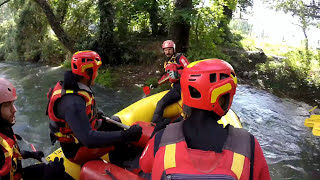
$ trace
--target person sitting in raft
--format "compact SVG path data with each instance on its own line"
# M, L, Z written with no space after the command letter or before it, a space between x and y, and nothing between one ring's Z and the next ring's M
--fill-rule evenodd
M145 173L152 172L152 180L167 179L237 179L269 180L270 178L268 167L261 148L256 138L247 131L239 128L235 128L231 125L224 126L216 122L229 110L236 92L237 80L235 73L231 65L223 60L213 59L197 61L190 64L185 68L181 78L181 85L183 105L183 109L185 116L185 120L168 125L165 129L158 131L155 135L148 143L140 159L140 164L141 168Z
M67 71L64 76L64 81L58 82L54 88L49 91L48 95L49 101L47 111L47 113L50 119L50 132L51 140L53 143L57 140L59 141L64 154L66 158L75 163L82 164L90 160L97 159L113 149L113 145L116 143L138 141L142 133L142 128L137 125L131 126L128 130L112 131L104 131L111 125L105 121L97 121L97 110L94 95L91 86L94 85L98 73L98 69L102 64L100 56L95 51L79 51L72 56L71 65L72 71Z
M12 128L12 126L16 123L15 114L17 110L14 103L17 98L16 92L16 88L6 79L0 77L0 144L1 148L0 153L0 179L5 180L18 180L22 179L27 180L32 180L36 179L41 180L49 180L64 179L64 170L63 159L56 158L54 162L51 161L47 166L43 163L37 164L22 168L21 161L23 159L33 158L39 161L44 157L43 151L39 151L33 152L20 150L19 145L18 147L17 139L22 139L20 136L15 134Z
M162 77L168 76L168 79L171 84L172 87L167 94L166 93L162 99L158 101L152 120L153 123L158 123L162 121L163 114L165 107L178 101L181 99L181 95L180 78L183 68L187 66L189 63L187 59L183 54L175 52L175 43L171 40L167 40L163 42L162 47L164 54L167 58L167 59L164 63L164 67L166 74Z

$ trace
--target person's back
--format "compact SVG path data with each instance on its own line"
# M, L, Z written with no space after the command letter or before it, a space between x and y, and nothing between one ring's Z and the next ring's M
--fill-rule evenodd
M74 54L71 61L72 70L65 73L64 82L58 82L53 90L49 91L48 115L50 119L50 127L52 142L59 141L65 156L72 161L81 164L89 160L97 159L113 149L112 145L116 143L134 141L139 140L142 132L141 127L137 126L133 126L129 129L125 131L113 131L111 132L99 131L104 129L109 124L103 120L98 122L97 111L94 95L90 86L94 85L94 81L98 74L98 69L101 65L101 58L96 52L90 51L81 51Z
M268 168L261 148L257 140L249 133L243 129L238 129L228 124L225 128L216 122L227 113L230 108L236 90L237 80L234 72L231 66L226 62L219 60L206 60L192 63L185 69L182 75L181 80L182 97L184 106L183 108L185 120L172 124L161 130L150 140L140 159L140 166L144 172L152 172L152 179L164 179L168 178L173 179L270 179Z

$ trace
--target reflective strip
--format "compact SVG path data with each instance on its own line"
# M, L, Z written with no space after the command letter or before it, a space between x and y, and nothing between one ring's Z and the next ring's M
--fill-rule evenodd
M5 158L10 157L11 157L9 153L10 152L6 152L4 153L5 157Z
M70 94L75 92L72 90L66 90L66 94Z
M94 99L90 97L92 96L88 95L90 94L85 91L79 91L78 94L80 94L84 96L88 99L88 102L86 102L86 106L91 105L93 100Z
M103 63L100 61L95 60L97 65L101 65Z
M236 175L239 180L242 174L244 164L245 156L242 155L234 152L233 160L231 169Z
M189 68L190 68L203 61L206 61L207 59L203 60L197 61L191 63L186 67Z
M85 50L83 51L79 51L74 54L74 55L84 52L90 52L90 50Z
M213 90L211 94L211 103L215 103L219 95L220 95L232 89L232 87L230 83L226 84L220 87Z
M166 145L165 149L164 162L164 168L165 170L171 168L176 167L175 155L176 153L176 144L168 144L170 145Z
M73 135L72 134L68 135L62 134L61 132L57 132L53 134L59 138L66 138L73 139L77 145L79 143L78 139Z
M61 94L61 89L59 90L57 90L53 92L52 96L54 96L58 94Z
M85 64L87 65L83 65L81 68L81 72L83 72L88 68L94 67L93 66L93 64Z
M237 77L234 77L231 73L230 75L231 77L236 85L237 85Z
M3 148L8 152L10 157L14 156L13 155L13 150L10 146L7 141L0 136L0 141Z

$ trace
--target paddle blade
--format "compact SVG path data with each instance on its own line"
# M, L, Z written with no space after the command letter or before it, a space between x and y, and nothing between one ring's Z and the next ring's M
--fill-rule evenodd
M320 136L320 124L319 123L315 123L313 127L313 128L312 132L314 136Z
M143 89L143 91L145 95L149 95L151 91L149 86L144 86Z
M309 127L313 127L315 123L320 123L320 115L311 115L310 118L306 118L304 124L304 126Z

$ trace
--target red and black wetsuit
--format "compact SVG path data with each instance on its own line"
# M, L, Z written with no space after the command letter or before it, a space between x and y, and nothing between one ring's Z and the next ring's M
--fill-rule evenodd
M157 104L152 120L152 122L156 123L160 121L161 121L165 107L178 101L181 99L181 90L180 81L179 79L172 81L170 79L168 80L172 83L172 87L169 91ZM187 59L183 54L178 53L176 54L175 54L164 63L164 67L165 69L168 64L173 64L177 66L176 70L180 77L184 67L186 67L189 63Z
M53 92L51 98L57 95L60 97L55 98L54 102L49 101L48 114L51 120L50 123L51 136L56 138L59 141L65 156L72 161L80 164L92 159L96 159L107 153L111 148L114 143L123 142L123 134L119 131L111 131L107 132L103 131L97 131L93 120L94 116L94 97L91 88L80 83L78 89L69 91L67 89L63 95ZM58 83L54 90L58 92L63 89L63 85ZM66 72L65 78L66 80L67 73ZM82 95L86 93L86 97Z

